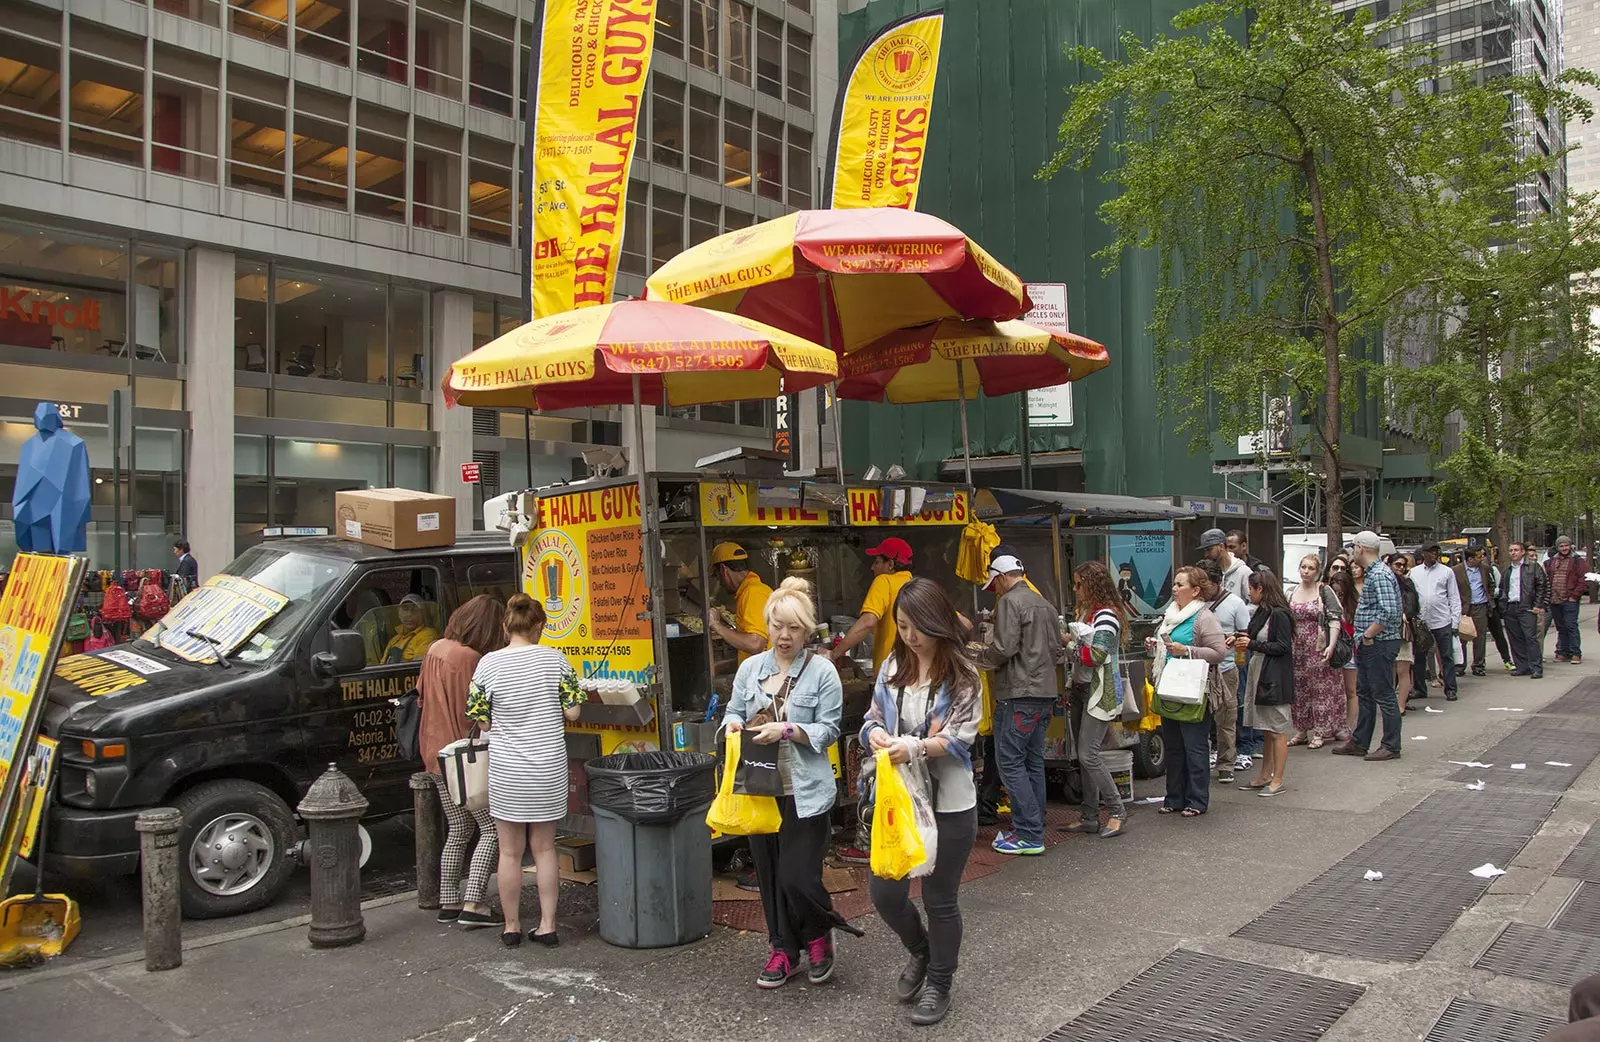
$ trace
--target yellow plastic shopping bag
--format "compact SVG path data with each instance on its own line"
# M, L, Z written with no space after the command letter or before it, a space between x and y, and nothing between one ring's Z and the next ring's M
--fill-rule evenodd
M719 791L706 815L706 822L714 834L745 835L771 834L780 831L781 817L776 799L769 796L751 796L736 794L734 790L735 765L739 762L741 732L727 734L726 752Z
M905 878L927 859L927 853L918 825L911 795L896 767L890 761L887 749L876 752L876 796L871 835L870 867L873 874L884 879L895 880Z

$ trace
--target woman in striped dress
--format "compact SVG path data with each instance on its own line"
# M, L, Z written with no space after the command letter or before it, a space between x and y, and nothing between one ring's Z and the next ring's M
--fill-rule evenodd
M523 593L508 599L504 626L509 645L484 656L474 671L466 714L491 728L488 778L490 811L495 821L499 847L498 887L505 924L502 940L508 948L521 944L520 907L523 850L531 851L535 861L540 915L540 925L528 933L529 940L551 947L557 946L556 909L559 890L559 870L555 841L557 824L566 816L568 784L565 721L576 720L584 698L570 663L557 649L538 645L546 620L543 607Z
M1120 716L1121 706L1116 680L1123 629L1129 610L1104 564L1090 560L1074 569L1073 582L1078 621L1090 627L1088 639L1081 639L1070 633L1063 637L1074 664L1087 667L1092 673L1078 734L1078 751L1083 799L1081 819L1070 830L1113 838L1123 833L1124 809L1119 791L1100 755L1111 722ZM1103 827L1098 819L1101 806L1109 811L1109 819Z

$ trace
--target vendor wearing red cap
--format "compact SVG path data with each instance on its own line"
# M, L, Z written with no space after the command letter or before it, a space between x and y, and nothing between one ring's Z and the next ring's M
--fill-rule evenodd
M715 610L709 613L709 622L714 634L737 650L739 663L767 649L769 641L764 608L773 591L750 568L748 551L737 543L725 541L717 543L712 549L710 561L712 574L728 593L733 594L735 626L730 628Z
M893 649L897 632L893 607L900 590L911 581L912 548L904 539L890 536L864 552L872 559L873 579L863 603L859 617L842 639L828 654L836 661L861 642L875 628L873 651L873 671L874 677Z

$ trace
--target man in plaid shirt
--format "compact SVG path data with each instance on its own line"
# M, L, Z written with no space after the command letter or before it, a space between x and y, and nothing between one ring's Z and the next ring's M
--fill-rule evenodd
M1365 530L1354 536L1355 558L1365 569L1366 578L1355 616L1356 641L1355 654L1359 708L1358 719L1350 741L1333 747L1334 755L1361 756L1370 761L1381 762L1400 758L1402 716L1395 693L1395 662L1401 645L1403 608L1398 578L1381 559L1379 535ZM1379 711L1383 717L1383 738L1378 750L1368 753Z

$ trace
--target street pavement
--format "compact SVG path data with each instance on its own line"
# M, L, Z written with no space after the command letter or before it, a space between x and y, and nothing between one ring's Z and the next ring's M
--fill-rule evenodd
M1332 1042L1423 1038L1452 998L1463 997L1557 1017L1566 1009L1563 989L1474 969L1471 964L1508 921L1544 927L1578 884L1550 874L1600 815L1600 759L1577 779L1535 838L1420 962L1368 961L1235 938L1232 933L1375 835L1431 793L1462 788L1450 760L1472 759L1582 679L1600 673L1600 653L1586 666L1549 663L1543 682L1503 675L1462 680L1460 702L1426 701L1443 713L1407 713L1403 760L1379 765L1302 749L1291 750L1286 794L1268 801L1230 787L1214 787L1210 814L1188 821L1140 806L1121 840L1076 836L963 888L966 935L951 1017L935 1030L912 1028L890 994L904 956L892 935L872 915L860 921L868 936L841 939L837 978L821 988L796 980L780 992L762 993L752 985L767 950L764 936L718 929L702 942L674 950L630 951L609 946L596 935L593 888L567 887L560 915L562 947L503 949L496 931L467 932L438 925L405 894L368 903L364 944L332 952L309 949L303 918L210 934L187 946L183 968L147 974L137 954L66 962L0 975L0 1022L8 1039L177 1039L477 1042L651 1042L671 1040L896 1040L938 1036L1036 1042L1177 948L1366 986L1365 994L1322 1037ZM1135 783L1139 797L1162 791L1154 780ZM1594 609L1585 608L1583 626L1593 642ZM531 879L523 921L533 923ZM1465 858L1462 873L1483 861Z

